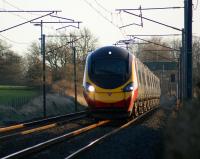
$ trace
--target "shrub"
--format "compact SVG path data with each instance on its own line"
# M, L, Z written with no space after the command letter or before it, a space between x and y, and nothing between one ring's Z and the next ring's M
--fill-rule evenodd
M196 97L198 98L191 100L193 101L186 102L184 103L182 108L181 109L177 114L175 118L170 119L170 120L167 127L165 138L165 158L170 159L199 159L200 157L200 105L200 96Z

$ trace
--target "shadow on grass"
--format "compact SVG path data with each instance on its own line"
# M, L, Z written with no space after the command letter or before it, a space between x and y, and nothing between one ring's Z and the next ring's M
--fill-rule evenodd
M35 98L28 103L20 107L20 109L15 108L11 107L8 107L4 105L0 105L0 125L8 125L15 124L21 122L28 121L36 119L39 119L43 117L43 98L44 97L40 96L36 98ZM58 94L54 94L56 93L52 94L47 94L46 99L46 113L48 117L53 116L65 114L75 112L74 98L69 96L61 96ZM77 103L77 110L80 111L85 110L87 107L83 105L81 105L78 101Z

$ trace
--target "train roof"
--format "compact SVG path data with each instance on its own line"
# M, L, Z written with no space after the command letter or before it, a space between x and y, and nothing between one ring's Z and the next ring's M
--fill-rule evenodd
M128 58L128 57L130 53L126 50L120 47L112 46L104 46L106 47L102 47L92 52L92 57L95 58L104 58L108 57L117 58L124 58L124 59Z
M99 48L92 52L91 53L89 56L89 59L107 58L119 58L127 60L129 56L133 56L131 57L134 58L141 64L139 65L143 65L145 70L147 70L151 72L156 78L158 78L149 68L131 53L127 50L123 48L114 46L107 46Z

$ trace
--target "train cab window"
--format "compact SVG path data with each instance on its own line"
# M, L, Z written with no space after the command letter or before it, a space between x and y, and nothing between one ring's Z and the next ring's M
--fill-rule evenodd
M97 59L99 60L95 60L94 63L92 72L96 75L126 75L126 74L128 71L128 65L126 61L118 59Z

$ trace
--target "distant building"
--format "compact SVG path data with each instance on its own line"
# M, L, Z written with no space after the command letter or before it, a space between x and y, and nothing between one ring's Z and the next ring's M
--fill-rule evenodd
M152 62L144 62L145 65L149 67L149 69L155 73L160 79L161 87L161 92L162 94L175 95L177 94L177 90L178 76L178 63L176 62L154 62L150 61Z

